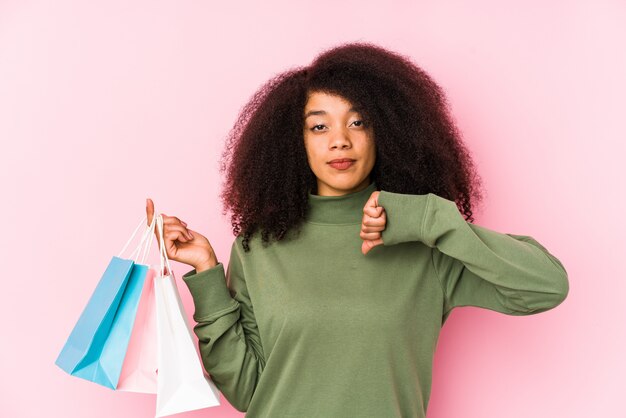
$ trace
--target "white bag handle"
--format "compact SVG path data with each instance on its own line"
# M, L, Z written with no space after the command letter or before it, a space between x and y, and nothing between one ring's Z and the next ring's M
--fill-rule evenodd
M140 264L144 264L147 256L151 247L152 239L149 240L146 239L154 234L154 229L156 225L156 216L153 217L152 223L148 226L147 226L142 235L140 242L135 250L131 254L128 258L134 260ZM121 258L130 243L134 238L142 224L143 224L147 221L147 217L148 216L144 215L132 234L131 236L117 256L117 257ZM143 248L143 255L140 261L136 259L141 251ZM147 240L147 245L143 247Z
M150 227L146 230L144 234L148 234L143 237L142 238L142 242L149 237L151 238L147 241L147 245L145 246L143 255L141 259L140 264L145 264L145 261L149 253L154 237L154 231L156 226L156 222L153 214L153 219L151 225L150 223Z
M172 274L172 271L166 249L164 244L163 225L163 220L160 212L157 216L157 228L159 232L160 242L159 248L160 258L160 274L163 274L164 268L166 263L167 266L168 274ZM165 263L164 262L165 258Z

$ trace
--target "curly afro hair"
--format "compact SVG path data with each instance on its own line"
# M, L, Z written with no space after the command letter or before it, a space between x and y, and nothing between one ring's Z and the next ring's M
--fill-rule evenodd
M303 133L304 109L309 92L322 92L338 95L361 108L363 117L373 129L376 151L376 161L369 178L376 182L378 189L396 193L413 194L433 193L456 202L458 209L467 221L473 222L472 205L482 200L481 180L450 114L444 93L428 74L404 56L370 43L359 42L340 45L318 54L309 66L292 68L273 77L258 89L241 111L228 136L219 171L226 174L221 197L225 213L230 208L232 229L235 235L242 235L244 251L249 251L249 239L259 230L265 247L272 237L280 242L290 230L298 232L307 212L309 191L317 190L316 177L308 165Z

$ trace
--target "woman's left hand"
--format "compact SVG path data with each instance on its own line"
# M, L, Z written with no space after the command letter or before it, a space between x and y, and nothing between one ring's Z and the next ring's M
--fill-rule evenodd
M363 210L364 213L361 228L360 236L364 241L362 245L362 253L365 255L375 246L383 244L382 236L381 232L385 229L386 223L386 216L384 208L382 206L378 206L378 196L381 191L374 191L366 203Z

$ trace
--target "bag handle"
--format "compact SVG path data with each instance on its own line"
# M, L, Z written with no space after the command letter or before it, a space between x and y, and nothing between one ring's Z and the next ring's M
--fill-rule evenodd
M142 243L147 237L151 238L147 241L147 245L145 246L143 255L139 263L141 264L145 264L145 261L149 253L151 246L152 243L154 239L154 233L156 225L156 222L153 215L153 220L148 229L144 232L144 236L142 238Z
M163 219L160 213L157 216L157 228L159 232L160 241L159 245L160 261L160 274L163 274L164 268L167 264L168 275L173 273L169 261L164 243L163 228Z
M135 250L131 254L129 258L143 265L149 252L153 240L148 240L147 244L144 249L144 243L146 242L147 238L154 234L154 230L156 223L156 216L154 216L151 224L147 226L142 235L140 242ZM144 215L132 234L122 249L117 256L121 258L130 243L134 238L142 224L143 224L147 221L147 217L148 216ZM143 247L144 252L141 261L136 260Z

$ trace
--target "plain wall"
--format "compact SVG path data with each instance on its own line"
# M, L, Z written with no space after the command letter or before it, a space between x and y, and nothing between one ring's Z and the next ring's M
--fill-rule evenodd
M146 196L154 200L158 211L177 216L209 238L220 260L226 264L233 236L218 197L221 186L218 162L226 136L240 109L259 86L276 73L308 63L323 49L348 41L370 41L409 56L445 89L452 112L482 176L487 195L475 223L500 231L533 236L561 260L569 273L570 294L558 308L538 315L515 317L473 307L456 308L443 328L436 354L428 418L622 417L626 343L625 274L620 264L626 254L624 130L626 7L622 1L503 2L499 1L336 1L295 2L104 1L0 1L0 142L2 292L0 362L0 417L152 417L155 411L155 396L115 392L67 374L53 363L111 257L119 252L142 215ZM222 398L222 407L184 414L189 417L243 417ZM173 262L189 318L194 310L191 297L179 277L191 267Z

